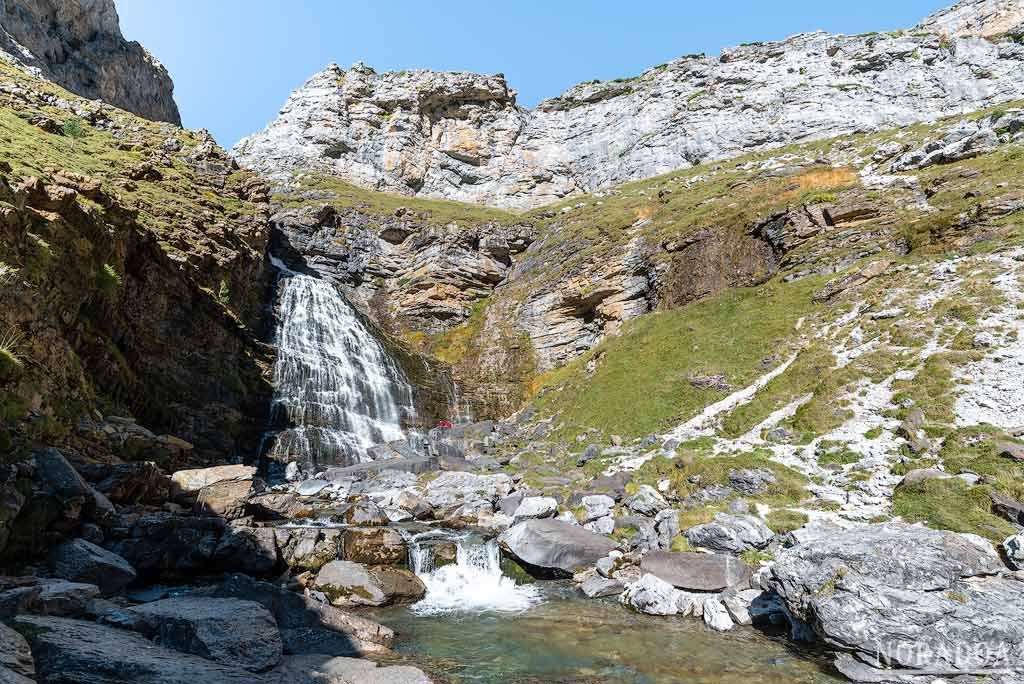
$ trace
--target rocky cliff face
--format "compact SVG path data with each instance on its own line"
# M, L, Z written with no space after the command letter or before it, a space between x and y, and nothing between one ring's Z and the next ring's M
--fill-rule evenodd
M963 0L957 4L929 16L918 25L918 29L926 31L960 37L971 36L976 37L991 38L1024 32L1024 5L1018 0Z
M0 0L0 52L31 68L44 77L85 98L99 99L149 119L180 124L180 116L173 98L173 84L165 68L137 42L126 41L121 33L114 0Z
M519 106L504 77L420 70L379 74L359 63L347 71L331 64L291 95L278 117L263 131L240 141L233 152L242 163L284 182L296 171L320 171L367 188L514 208L534 207L576 194L748 152L833 136L905 125L974 110L1024 96L1024 84L1016 75L1024 65L1024 48L1010 37L988 40L969 36L1005 33L1020 5L968 2L928 20L917 31L849 36L809 33L780 42L755 44L724 50L719 57L689 56L652 68L633 78L581 84L530 111ZM951 25L969 27L955 30L956 38L943 35Z

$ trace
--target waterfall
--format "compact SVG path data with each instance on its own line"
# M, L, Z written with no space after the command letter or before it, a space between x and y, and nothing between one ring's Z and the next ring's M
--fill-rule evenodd
M510 578L503 575L500 565L500 550L495 540L484 541L465 533L457 533L444 530L433 530L415 535L404 533L409 551L410 568L423 582L427 589L425 597L411 608L414 613L421 615L433 615L457 612L517 612L526 610L542 600L540 589L531 585L518 585ZM456 563L436 567L436 552L440 544L456 544Z
M415 415L411 387L401 370L367 328L353 308L331 282L290 271L278 260L271 259L281 272L278 297L280 313L276 333L278 356L274 369L275 392L271 412L272 424L287 426L275 436L267 455L277 462L299 461L303 466L313 470L328 465L348 465L369 460L367 450L374 445L405 438L401 422Z

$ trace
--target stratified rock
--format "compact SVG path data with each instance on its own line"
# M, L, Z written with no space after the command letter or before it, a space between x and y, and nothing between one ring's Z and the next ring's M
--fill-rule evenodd
M814 537L782 553L768 571L768 584L782 599L792 615L807 622L826 643L876 667L853 667L850 657L840 658L836 665L847 675L861 680L886 681L894 677L972 674L1000 669L1019 670L1024 662L1024 581L992 576L1005 568L990 544L981 538L897 523L862 526ZM878 668L892 668L883 675Z
M702 616L705 624L712 629L718 631L728 631L734 626L731 618L726 608L717 597L709 597L703 601L702 610Z
M35 665L29 646L22 635L0 622L0 684L31 684L35 677Z
M341 607L358 606L379 606L397 603L408 603L422 598L426 590L422 582L413 574L407 571L383 566L371 567L348 561L333 561L323 566L318 573L314 582L314 587L328 598L332 605Z
M96 584L104 595L110 595L118 592L136 579L136 572L126 560L118 555L82 539L77 539L61 543L51 551L49 558L50 567L55 576L74 582Z
M39 592L31 604L39 612L45 615L79 617L88 613L88 607L92 600L98 598L101 594L99 587L93 584L72 582L63 580L51 579L43 579L38 584Z
M289 567L317 571L325 564L340 557L342 546L342 530L335 528L305 527L279 527L274 530L278 548L284 561Z
M244 669L225 665L197 656L161 647L141 635L128 631L81 620L51 617L18 616L12 625L22 630L32 650L39 682L75 682L81 684L232 684L257 684L260 679Z
M1024 570L1024 531L1005 540L1002 545L1010 567L1015 570Z
M765 548L774 539L774 534L760 518L748 515L729 515L720 513L715 516L714 521L693 527L685 531L684 535L692 546L708 549L717 552L739 554L747 550Z
M643 515L652 517L662 510L669 508L668 504L662 496L652 487L648 485L641 485L638 489L636 493L628 498L623 502L625 506L634 512Z
M99 99L147 118L181 125L180 116L173 98L173 83L165 67L137 42L125 40L121 32L114 0L9 0L0 16L0 50L28 66L40 70L43 76L88 99Z
M511 478L507 474L480 475L464 472L445 472L427 484L425 494L425 501L434 508L448 508L469 501L486 501L492 504L511 493L513 486Z
M620 596L621 603L645 614L666 616L678 614L679 610L679 592L669 583L652 574L644 574L639 580L628 585Z
M547 518L552 517L557 513L558 503L553 497L528 497L524 498L516 509L513 515L514 522L521 522L525 520Z
M359 656L386 652L394 640L394 631L380 624L267 582L255 580L244 575L233 575L209 592L213 596L258 602L271 612L278 626L286 653L330 653L338 655Z
M384 511L375 503L367 499L363 499L353 505L346 510L343 517L345 522L350 525L359 526L382 526L386 525L390 522L388 517Z
M498 541L504 551L536 573L570 576L580 568L593 565L617 546L612 540L565 522L552 519L541 519L522 522L514 525L498 537Z
M248 499L253 490L253 482L249 480L224 480L205 486L199 490L195 505L195 510L198 514L218 516L228 520L234 520L245 516Z
M922 20L916 28L948 36L993 38L1004 34L1024 24L1024 9L1018 0L962 0L951 6L944 8Z
M131 609L143 618L158 645L255 672L267 671L281 660L283 645L274 618L268 610L257 602L228 598L216 598L192 596L179 596L141 605Z
M723 554L679 553L656 551L644 555L641 561L641 568L644 572L654 575L678 588L691 591L719 592L732 587L744 588L749 582L751 571L738 557Z
M603 577L595 572L580 584L580 590L589 598L598 598L614 596L622 593L625 588L623 583L616 579Z

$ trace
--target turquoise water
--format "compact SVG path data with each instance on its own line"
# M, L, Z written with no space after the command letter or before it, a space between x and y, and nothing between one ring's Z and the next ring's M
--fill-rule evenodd
M405 608L381 609L370 615L397 631L395 650L429 672L438 684L754 684L831 684L840 681L829 674L822 655L796 651L782 635L770 636L751 628L738 628L726 633L715 633L693 618L642 616L610 600L586 600L571 587L544 587L545 602L519 614L467 613L420 617Z

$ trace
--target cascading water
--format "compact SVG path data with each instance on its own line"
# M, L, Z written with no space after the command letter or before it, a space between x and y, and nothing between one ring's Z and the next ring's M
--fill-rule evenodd
M279 260L271 259L281 272L279 287L279 321L276 332L278 358L274 368L275 393L272 408L272 424L287 426L275 435L268 451L269 458L277 462L297 461L312 469L328 465L348 465L368 460L367 450L374 445L404 438L401 422L415 416L412 389L401 370L369 331L351 306L331 282L288 270Z
M405 534L409 555L410 566L426 587L425 597L410 609L418 615L435 615L459 612L516 612L523 611L541 602L542 596L537 586L517 585L514 580L503 575L500 565L500 552L496 540L484 541L467 534L440 530L432 530L418 534ZM443 543L456 543L456 563L436 567L436 550Z

